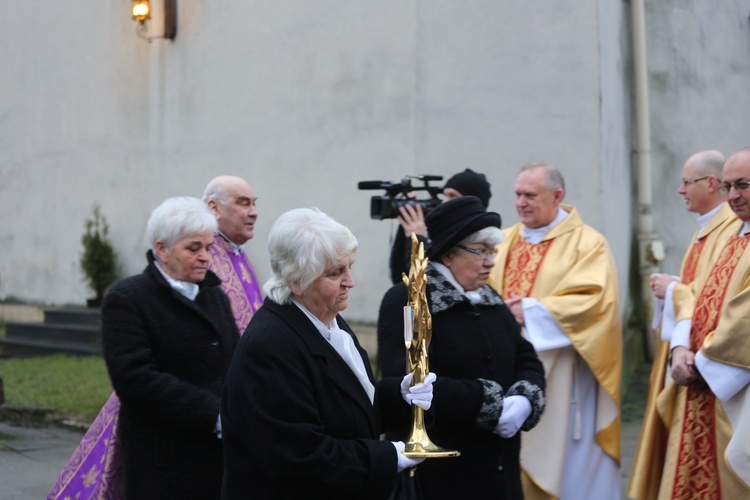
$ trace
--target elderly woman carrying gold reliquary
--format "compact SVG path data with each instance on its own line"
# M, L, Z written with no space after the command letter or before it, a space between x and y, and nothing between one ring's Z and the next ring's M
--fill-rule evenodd
M429 430L431 440L438 446L461 451L457 458L427 460L416 469L416 477L425 499L481 498L510 499L522 498L519 457L521 442L520 431L532 429L537 423L544 409L544 370L531 344L522 337L520 328L504 301L487 283L498 243L502 241L500 215L487 211L479 199L472 195L445 201L428 215L426 221L431 244L427 252L427 300L432 318L432 336L428 351L430 368L441 375L434 384L434 424ZM388 291L382 301L378 323L378 366L384 376L394 376L404 372L405 358L402 329L403 307L408 301L407 286L398 283ZM399 435L389 435L388 439L398 439Z
M265 285L266 300L254 316L235 353L222 396L222 417L225 469L222 497L226 499L296 499L315 498L338 499L385 499L390 494L400 471L418 464L423 459L409 459L402 454L403 442L380 441L380 434L386 429L407 429L411 403L427 410L431 406L433 374L411 388L412 375L386 378L376 383L366 354L351 329L340 315L346 308L354 282L351 272L358 241L348 229L318 210L302 208L290 211L282 215L271 228L268 247L273 275Z

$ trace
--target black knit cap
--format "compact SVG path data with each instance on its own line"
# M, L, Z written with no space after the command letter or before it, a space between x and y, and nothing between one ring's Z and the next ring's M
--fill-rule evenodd
M487 227L501 227L501 216L494 212L486 212L481 200L475 196L463 196L442 203L427 215L426 220L427 230L430 237L431 243L426 253L428 258L434 261L450 250L467 237L478 231Z
M475 196L479 198L485 209L487 208L491 197L490 185L484 174L474 172L470 168L464 171L454 175L446 182L444 188L452 188L459 192L462 196Z

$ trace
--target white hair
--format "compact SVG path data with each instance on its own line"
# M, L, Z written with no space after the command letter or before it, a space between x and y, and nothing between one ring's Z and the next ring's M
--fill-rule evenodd
M221 203L225 203L229 193L226 183L229 176L221 176L212 179L206 187L202 196L202 201L206 203L213 200Z
M274 223L270 230L268 246L272 273L271 278L263 285L263 291L269 299L278 304L289 303L292 292L291 287L305 291L328 267L356 251L359 243L349 229L316 208L298 208L282 214Z
M466 246L465 245L473 243L478 243L493 246L500 244L505 239L501 229L494 226L488 226L470 235L458 244Z
M544 171L546 175L546 179L545 186L547 189L554 190L560 189L565 194L565 181L558 167L546 162L538 162L536 163L530 163L523 165L520 169L519 173L522 172L535 169L540 169Z
M170 249L180 240L190 235L200 233L214 233L217 229L217 222L215 216L205 203L199 199L192 197L174 197L166 200L153 210L148 221L146 231L146 242L148 246L156 250L155 245L157 241L161 241Z

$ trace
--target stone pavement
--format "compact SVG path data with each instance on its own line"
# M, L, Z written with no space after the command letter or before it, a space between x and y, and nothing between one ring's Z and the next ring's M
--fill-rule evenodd
M64 466L83 435L83 431L59 427L39 428L35 429L14 426L6 423L0 423L0 500L37 500L44 499ZM622 423L622 460L623 496L626 487L640 430L640 420L631 419Z
M37 500L44 499L64 466L83 435L83 431L59 427L37 428L19 427L0 422L0 500Z

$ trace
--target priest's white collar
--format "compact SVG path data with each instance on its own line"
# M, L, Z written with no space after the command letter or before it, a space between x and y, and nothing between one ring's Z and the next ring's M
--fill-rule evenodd
M523 225L523 236L525 241L532 244L538 244L547 234L551 230L560 223L568 216L568 212L562 208L558 208L558 212L556 216L549 225L538 228L529 228Z
M722 202L710 211L697 217L697 220L699 227L696 240L699 239L708 224L715 214L721 209L725 202Z
M232 249L233 253L236 255L240 255L242 252L242 245L238 245L232 241L225 235L220 231L217 231L222 238L229 244Z

